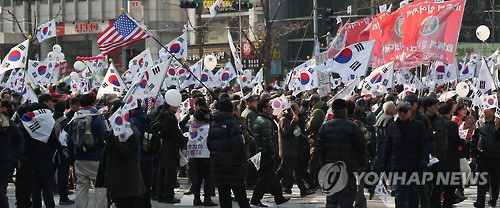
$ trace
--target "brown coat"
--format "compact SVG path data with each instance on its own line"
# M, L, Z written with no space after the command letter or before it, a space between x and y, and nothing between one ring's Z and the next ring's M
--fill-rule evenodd
M278 143L279 141L279 155L281 158L286 157L297 157L298 147L298 138L295 137L294 132L294 131L297 126L297 122L294 122L290 119L284 116L279 120Z

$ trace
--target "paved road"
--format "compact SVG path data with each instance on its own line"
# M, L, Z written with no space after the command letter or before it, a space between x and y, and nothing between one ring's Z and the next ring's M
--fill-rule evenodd
M289 202L278 207L324 207L326 200L325 196L318 192L313 195L301 198L297 186L293 187L291 195L284 195L292 198ZM187 191L188 187L187 180L184 178L180 178L181 188L176 189L176 197L181 199L181 203L173 205L169 204L159 203L155 201L152 201L153 207L157 208L174 207L192 207L193 195L183 195L183 193ZM373 208L377 208L394 207L394 198L391 198L388 202L384 203L377 195L372 200L368 200L368 207ZM473 207L473 202L475 201L476 187L466 188L466 195L470 198L465 201L457 205L456 207ZM11 208L15 207L14 185L10 184L8 188L8 192L9 204ZM268 194L264 195L263 203L272 207L276 207L272 196ZM73 205L67 206L55 206L59 208L77 207ZM54 196L56 204L59 202L59 196ZM91 199L89 200L93 201L93 190L90 191ZM247 191L249 199L251 196L252 190ZM75 196L74 194L69 196L70 198L74 200ZM217 202L218 198L214 196L213 201ZM237 203L233 203L233 207L238 207ZM368 193L365 193L366 198L368 198Z

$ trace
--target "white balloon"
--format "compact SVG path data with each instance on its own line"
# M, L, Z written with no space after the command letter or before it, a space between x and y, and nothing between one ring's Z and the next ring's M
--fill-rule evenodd
M53 52L49 52L47 55L48 59L51 61L55 60L54 59L54 53Z
M81 61L76 61L74 64L74 69L79 70L77 71L81 71L85 68L85 64Z
M73 72L70 73L70 76L72 80L78 80L79 78L79 77L78 73L73 71Z
M478 39L484 42L490 37L490 29L486 26L484 25L479 26L476 30L476 35Z
M166 92L164 98L165 96L165 101L168 105L176 107L180 106L182 102L182 96L179 91L178 91L174 89L171 89Z
M467 97L467 94L468 96L470 90L469 85L464 82L461 82L456 85L456 93L461 97Z
M207 55L206 57L205 55L204 62L204 68L211 71L216 68L217 62L217 58L213 55Z
M60 53L62 50L61 46L57 44L55 44L52 49L54 52Z
M60 61L65 60L65 56L64 53L60 53L60 59L58 60L62 60Z
M243 71L243 75L247 76L248 77L252 77L252 71L248 69L247 69Z

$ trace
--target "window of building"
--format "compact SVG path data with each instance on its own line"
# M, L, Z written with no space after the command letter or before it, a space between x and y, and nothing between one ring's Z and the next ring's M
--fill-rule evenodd
M62 1L60 0L54 0L51 2L56 3L60 3Z
M48 0L42 0L42 4L48 4Z
M11 5L11 0L3 0L3 6L6 7L10 7Z
M23 5L23 1L15 1L15 5L18 6L19 6Z
M65 0L65 2L74 2L74 0Z
M83 1L87 1L85 0L77 0L82 2Z

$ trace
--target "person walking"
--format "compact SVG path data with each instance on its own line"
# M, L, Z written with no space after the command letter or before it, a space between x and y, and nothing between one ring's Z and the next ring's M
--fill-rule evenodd
M397 120L389 125L386 135L386 142L384 156L384 163L382 171L388 170L400 176L405 173L407 177L402 180L407 180L413 174L418 174L427 166L429 155L429 147L427 134L420 132L425 128L422 122L411 117L412 107L410 103L406 101L401 101L397 107L398 115ZM395 180L391 182L395 195L395 202L396 208L406 208L408 207L419 208L419 186L415 183L404 184L400 181Z
M334 118L322 125L319 131L316 146L317 155L321 166L331 163L344 163L347 173L346 185L344 189L331 195L327 196L326 207L352 207L355 199L357 190L356 181L354 174L360 168L364 168L366 157L366 145L364 136L359 126L355 123L347 118L347 108L346 101L342 99L336 99L332 104L332 109L334 116Z
M259 114L255 122L253 130L255 140L257 148L257 152L261 152L261 160L260 167L258 170L258 176L256 185L250 203L252 205L260 207L268 207L261 202L261 201L268 187L270 192L274 197L275 203L279 205L287 202L291 199L283 197L283 195L280 182L276 174L277 165L279 159L278 150L277 132L278 128L275 124L273 116L272 118L273 109L271 106L269 99L261 99L258 104L257 107Z
M104 131L108 129L103 118L100 116L96 115L97 110L94 106L96 102L95 96L91 94L85 94L80 97L81 108L74 115L71 123L70 124L68 135L68 148L71 158L75 160L74 165L77 182L76 183L76 208L85 208L89 207L89 190L93 184L95 185L100 159L103 153L105 146L103 137ZM76 130L85 123L85 132L90 131L92 140L89 144L84 145L76 143L76 138L81 136L81 130ZM98 199L101 197L95 197L94 200L95 207L99 206ZM105 193L96 193L96 195L101 195ZM89 121L90 125L86 126ZM88 120L82 120L88 118Z
M250 208L245 188L245 167L248 155L245 151L244 139L242 133L239 122L233 115L233 107L230 100L227 98L220 100L217 104L217 110L213 115L213 120L210 126L207 141L208 148L210 152L211 163L214 170L215 181L219 192L219 203L221 208L228 208L232 207L231 190L233 191L236 200L240 208Z
M495 207L499 196L500 178L500 142L499 138L500 124L500 119L495 117L495 112L496 108L490 108L483 111L484 118L479 121L473 134L471 142L472 144L472 159L477 165L477 171L481 173L487 173L487 183L478 185L477 192L477 200L473 203L474 207L485 208L486 192L491 189L489 202L488 200L488 206Z

